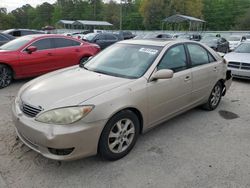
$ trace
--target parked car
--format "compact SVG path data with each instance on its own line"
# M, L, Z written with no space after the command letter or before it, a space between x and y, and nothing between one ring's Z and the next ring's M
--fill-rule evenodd
M242 36L244 37L245 41L250 41L250 34Z
M203 37L199 34L180 34L180 36L179 34L177 38L180 39L184 39L196 41L200 41L202 38Z
M233 51L240 43L245 41L247 39L243 36L237 35L232 35L227 38L227 39L229 43L229 51Z
M20 89L13 105L13 115L18 137L30 148L49 158L59 160L70 160L93 155L98 153L104 158L110 160L117 160L128 154L135 144L139 135L159 124L183 112L200 105L209 110L214 110L219 105L221 98L229 88L232 81L231 75L224 60L214 51L199 43L182 41L136 40L125 40L115 44L101 52L81 67L77 66L53 72L33 80Z
M93 32L89 30L87 30L83 31L74 33L73 32L71 36L81 40L83 40L85 35Z
M1 33L0 34L0 46L14 39L16 38L12 36L7 34Z
M127 31L121 31L113 33L119 40L125 40L132 39L136 37L137 36L131 33L133 32Z
M41 34L45 34L45 32L43 31L34 30L26 29L11 29L3 31L4 34L8 34L13 36L16 37L24 36L28 35Z
M228 69L231 70L234 77L242 78L246 79L250 79L250 42L243 42L232 52L225 55L224 57L228 62Z
M66 67L82 63L87 60L87 58L94 55L100 51L99 46L92 44L87 43L73 38L60 35L30 35L21 37L11 41L5 44L0 47L0 88L3 88L9 85L12 81L12 79L17 79L29 77L33 77L39 75L55 70Z
M221 37L219 37L208 36L206 37L202 38L200 42L205 44L213 49L218 52L227 53L229 52L229 43L225 38Z
M138 37L135 38L138 39L157 39L155 38L162 39L170 39L174 37L170 34L164 33L149 33L145 35L140 38Z
M123 36L124 40L131 39L135 37L136 35L135 36L132 32L128 31L120 31L119 34Z
M118 37L113 34L109 33L92 33L88 34L84 36L84 40L89 41L87 42L98 44L101 48L102 49L103 49L117 42L118 41L119 41Z

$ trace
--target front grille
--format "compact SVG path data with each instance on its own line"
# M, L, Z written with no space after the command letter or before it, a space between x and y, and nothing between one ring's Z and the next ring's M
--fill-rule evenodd
M250 63L246 63L234 62L229 62L228 65L228 67L239 69L248 70L250 70Z
M20 106L21 109L24 114L30 117L34 117L39 113L43 110L42 109L41 107L37 107L27 104L23 102L22 102Z
M246 63L242 63L241 65L241 69L250 70L250 64Z
M240 62L229 62L228 65L228 67L230 67L234 68L239 69L241 64Z

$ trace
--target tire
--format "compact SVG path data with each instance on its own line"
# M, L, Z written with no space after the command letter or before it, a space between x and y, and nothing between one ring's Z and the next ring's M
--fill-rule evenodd
M99 154L103 159L112 161L120 159L127 155L131 150L134 146L139 135L139 133L140 127L138 118L134 113L129 110L125 110L118 113L111 118L105 126L102 132L99 142L98 152Z
M80 63L79 61L80 66L83 66L89 58L90 57L85 57L81 58Z
M13 77L13 73L11 69L8 66L0 64L0 89L4 88L10 85L12 81Z
M202 106L203 108L204 109L210 111L215 110L219 104L221 100L223 88L221 82L217 82L212 91L207 102L207 103Z

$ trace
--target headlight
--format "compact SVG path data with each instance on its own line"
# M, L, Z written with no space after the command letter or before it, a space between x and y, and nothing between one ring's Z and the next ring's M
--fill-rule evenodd
M86 116L89 112L91 112L94 107L94 106L79 106L75 107L69 107L56 109L45 112L39 115L36 119L36 121L43 122L41 123L56 124L65 125L73 123L81 119Z

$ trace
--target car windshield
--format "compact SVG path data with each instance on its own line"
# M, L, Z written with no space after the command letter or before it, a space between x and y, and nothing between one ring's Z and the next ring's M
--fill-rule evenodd
M229 38L228 36L228 41L240 41L241 39L241 37L239 36L230 36Z
M240 53L250 53L250 43L243 43L239 45L235 50L235 52Z
M84 68L88 69L88 70L112 76L127 78L132 79L138 78L144 75L147 70L152 64L158 55L162 48L162 47L128 44L115 44L102 52L89 61L85 64Z
M84 38L89 41L90 41L98 34L96 33L91 33L86 35L85 34Z
M13 40L5 44L0 47L0 50L4 50L13 51L17 50L21 47L29 42L33 39L31 36L23 36L25 37L21 37Z

